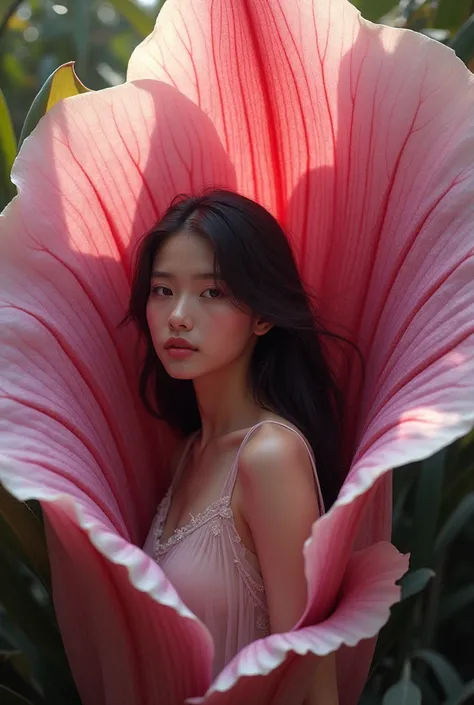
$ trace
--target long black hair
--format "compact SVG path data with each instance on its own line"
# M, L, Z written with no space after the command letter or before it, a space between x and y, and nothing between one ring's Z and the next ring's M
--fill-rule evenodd
M251 361L250 377L255 401L262 407L279 415L299 428L313 448L326 509L334 502L343 479L343 399L332 369L325 357L319 336L332 336L348 343L362 356L357 347L345 338L326 329L318 319L312 297L302 283L289 241L276 219L262 206L239 194L223 189L214 189L195 196L177 196L159 222L140 240L134 270L128 311L120 326L132 319L145 339L145 355L139 375L139 395L147 411L186 435L200 428L201 421L192 380L173 379L166 371L155 351L146 318L146 308L149 295L152 265L157 251L170 236L184 230L208 238L214 249L214 275L222 278L231 292L231 300L239 308L244 304L256 315L273 324L268 333L258 337Z

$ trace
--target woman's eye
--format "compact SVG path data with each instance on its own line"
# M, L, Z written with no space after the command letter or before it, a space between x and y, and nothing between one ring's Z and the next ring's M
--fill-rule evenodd
M170 288L163 286L156 286L151 288L152 293L156 295L156 296L160 296L160 295L159 291L162 290L164 290L163 291L163 295L167 296L168 294L164 292L168 292L172 293Z
M156 296L161 297L168 297L173 294L172 290L168 287L162 285L151 287L151 293ZM223 293L220 289L216 288L208 288L203 294L204 297L214 299L222 297Z
M206 298L218 298L222 296L222 292L219 289L215 288L209 288L203 293L209 293L210 291L210 296Z

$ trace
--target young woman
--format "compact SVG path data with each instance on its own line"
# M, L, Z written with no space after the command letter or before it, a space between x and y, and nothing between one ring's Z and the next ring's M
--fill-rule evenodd
M289 243L276 220L258 204L231 191L215 190L196 197L179 197L140 243L128 315L136 321L147 345L140 381L140 395L147 409L180 431L184 441L178 450L171 487L159 506L143 549L157 561L191 611L209 628L215 643L214 675L246 645L272 632L290 631L300 618L307 600L302 547L316 518L334 502L340 485L341 397L322 351L320 335L330 333L320 325L301 281ZM333 656L320 660L308 703L334 705L338 702Z

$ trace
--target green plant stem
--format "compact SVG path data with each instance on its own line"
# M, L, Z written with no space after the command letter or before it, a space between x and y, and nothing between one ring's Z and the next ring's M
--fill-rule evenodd
M445 566L445 553L437 563L435 576L428 589L428 595L426 603L425 619L423 625L421 641L421 648L431 648L438 620L439 604L442 588L443 575Z
M9 22L11 18L16 12L21 4L22 4L23 0L14 0L8 9L3 17L0 21L0 40L7 27Z

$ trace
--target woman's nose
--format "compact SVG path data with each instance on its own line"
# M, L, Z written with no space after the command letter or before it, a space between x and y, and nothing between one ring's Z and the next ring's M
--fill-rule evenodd
M188 329L192 327L192 319L185 301L182 299L178 301L170 314L169 319L169 323L170 327L185 327Z

